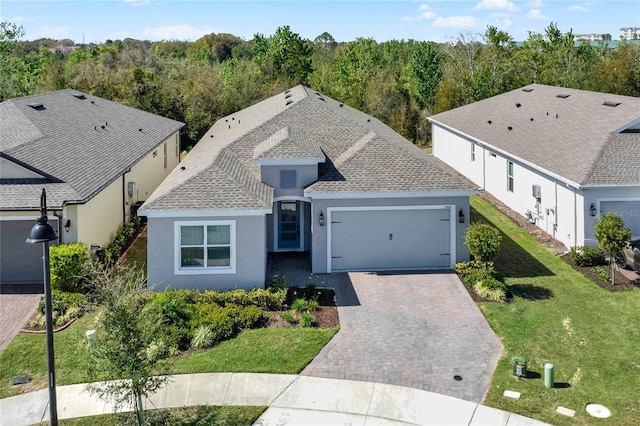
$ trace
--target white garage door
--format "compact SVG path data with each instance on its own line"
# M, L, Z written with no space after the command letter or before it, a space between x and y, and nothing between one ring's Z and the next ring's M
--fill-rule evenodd
M329 253L331 271L361 271L403 269L450 268L452 256L450 249L451 226L450 215L451 209L443 208L422 208L400 209L392 207L361 210L331 210L330 247Z
M622 218L626 227L629 228L634 236L640 235L640 201L603 201L599 203L601 212L608 211L612 211Z

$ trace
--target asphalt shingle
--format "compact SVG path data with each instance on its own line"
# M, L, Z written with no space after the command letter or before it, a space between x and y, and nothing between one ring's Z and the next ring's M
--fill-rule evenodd
M1 155L8 160L22 165L47 178L48 204L52 207L60 207L65 202L86 202L156 148L165 140L183 127L182 123L87 94L77 97L78 91L69 89L8 100L0 103L0 143ZM35 202L39 202L39 196L33 197L31 189L23 183L3 180L0 189L0 209L9 210L28 208ZM41 103L44 108L34 109L28 105ZM42 184L35 183L35 187L42 188Z
M429 117L433 122L468 136L566 179L579 185L640 185L640 161L636 160L640 151L640 133L616 134L619 129L629 125L640 118L640 98L533 84L526 87L532 91L519 89ZM615 107L603 105L608 102L620 103ZM569 97L557 97L561 93Z

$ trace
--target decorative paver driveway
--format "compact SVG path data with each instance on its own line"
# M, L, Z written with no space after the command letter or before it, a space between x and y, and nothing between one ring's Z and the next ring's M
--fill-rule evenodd
M502 350L502 345L454 273L401 273L395 274L377 273L322 274L312 275L307 273L306 282L333 286L336 290L341 329L331 341L301 374L318 377L368 381L406 386L449 395L475 402L481 402Z
M2 353L24 325L28 322L29 318L33 315L42 296L42 285L38 286L26 285L2 285L0 288L0 353Z

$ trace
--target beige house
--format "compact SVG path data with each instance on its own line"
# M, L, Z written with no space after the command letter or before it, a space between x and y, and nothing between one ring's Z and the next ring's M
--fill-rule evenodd
M179 162L180 146L179 131L185 124L93 96L68 89L44 94L8 100L0 104L0 284L36 283L42 281L41 250L40 245L27 245L25 240L38 215L41 188L46 188L49 220L59 235L58 243L83 242L90 246L102 246L108 243L122 224L131 219L139 207Z

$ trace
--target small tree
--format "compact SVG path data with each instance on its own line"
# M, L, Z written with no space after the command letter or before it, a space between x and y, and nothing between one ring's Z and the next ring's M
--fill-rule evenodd
M102 399L113 402L116 408L130 404L136 414L139 426L143 426L146 422L143 400L166 384L169 379L165 376L157 376L169 352L167 345L157 339L162 324L158 317L144 307L147 291L143 272L132 269L119 269L107 279L106 273L99 281L97 285L103 315L98 334L97 342L92 349L94 361L88 369L92 381L111 380L107 382L87 385L87 390Z
M475 223L468 227L465 237L465 243L468 247L471 254L475 260L483 262L490 262L494 261L500 248L502 241L502 237L499 231L495 228L487 224Z
M608 211L601 214L600 218L594 222L594 235L601 248L609 254L609 259L612 283L615 285L615 278L614 273L615 257L620 254L628 241L629 241L633 233L628 229L624 228L624 222L617 214Z

